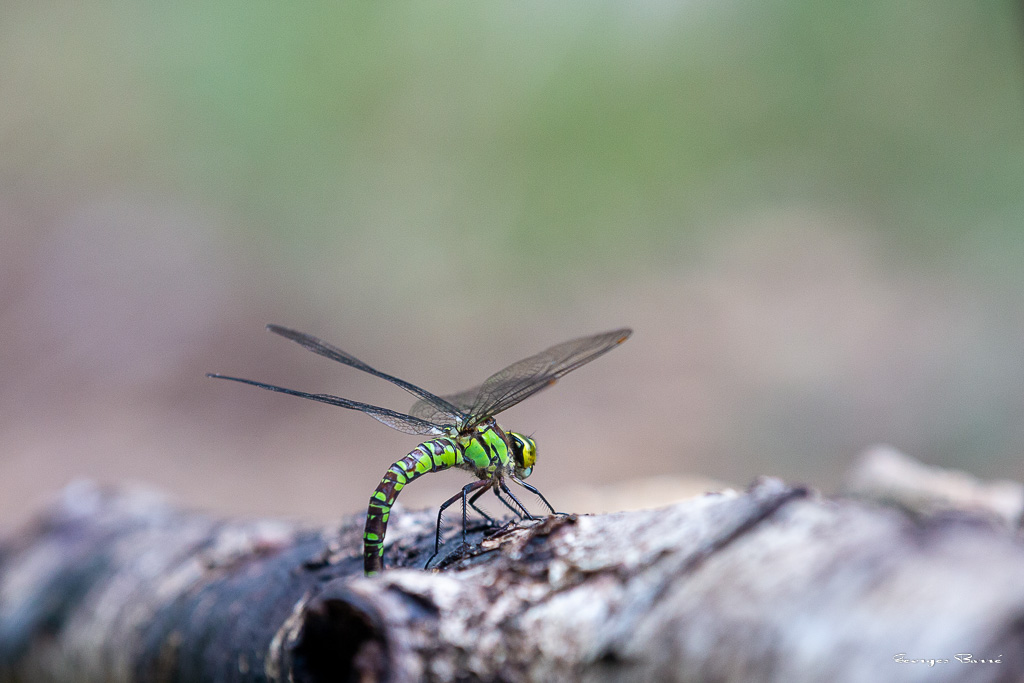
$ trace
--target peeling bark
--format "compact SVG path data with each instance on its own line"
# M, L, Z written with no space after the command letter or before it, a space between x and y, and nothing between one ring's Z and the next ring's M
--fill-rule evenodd
M148 494L74 486L34 525L0 544L0 681L660 681L1008 681L1024 679L1024 551L1014 530L981 514L919 516L871 501L823 498L812 492L765 478L744 492L710 494L662 509L592 516L549 517L492 533L473 532L470 545L446 557L439 572L419 570L433 550L434 511L394 511L387 538L388 572L368 580L361 573L361 514L329 530L276 521L223 521L170 506ZM957 653L999 662L960 663Z

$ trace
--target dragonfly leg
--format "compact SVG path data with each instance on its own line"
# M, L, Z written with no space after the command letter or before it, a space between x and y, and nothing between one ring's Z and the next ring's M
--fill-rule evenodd
M469 505L488 521L492 525L497 527L502 525L490 515L476 505L475 501L479 499L488 490L484 489L477 492L469 499ZM522 519L526 518L523 511L517 508L507 501L501 494L500 489L496 488L491 488L495 495L502 504L518 517Z
M431 562L438 554L440 545L442 517L445 510L452 504L460 498L463 494L459 493L445 501L440 507L438 514L435 538L435 551L425 564L424 569L428 568Z
M527 518L523 511L513 505L504 498L501 494L500 489L494 489L495 496L499 499L503 505L513 512L518 518L523 519Z
M488 490L486 489L482 489L473 494L468 500L469 506L473 508L478 513L492 526L498 526L498 522L482 509L474 503Z
M537 519L532 515L531 515L523 503L517 499L502 479L499 484L503 492L510 497L513 502L517 505L522 512L520 513L522 518L530 520Z
M565 513L558 513L537 488L526 482L514 476L511 479L521 486L522 486L540 498L543 502L553 514L557 515Z
M463 487L462 491L445 501L439 508L435 537L435 550L424 566L424 569L428 568L433 559L438 555L440 547L442 518L444 511L454 503L461 499L463 503L463 543L465 543L465 539L467 519L467 514L466 509L468 493L477 489L491 484L490 480L477 480Z

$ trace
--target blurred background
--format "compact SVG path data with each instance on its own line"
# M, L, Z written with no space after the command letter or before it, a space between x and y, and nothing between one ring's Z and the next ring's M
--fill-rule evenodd
M0 20L0 528L17 524L74 478L146 483L189 505L232 514L286 515L324 521L362 510L387 466L418 442L356 413L203 377L216 371L406 410L413 400L395 387L323 359L263 330L269 321L311 332L385 370L441 394L464 389L515 360L570 338L626 325L636 329L630 342L501 416L504 426L535 435L541 450L534 481L560 509L571 509L582 489L695 476L742 486L763 473L834 490L851 460L871 444L887 443L929 463L966 469L984 477L1024 479L1024 16L1011 2L867 2L844 5L779 0L726 2L369 4L3 3ZM467 481L463 472L425 476L401 496L407 506L434 506Z

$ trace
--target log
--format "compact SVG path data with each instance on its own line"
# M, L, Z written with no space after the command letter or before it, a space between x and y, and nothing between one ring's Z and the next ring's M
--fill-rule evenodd
M762 478L744 492L728 491L701 496L665 508L603 515L551 517L488 532L474 528L468 547L451 550L435 571L420 569L433 550L435 511L394 510L386 539L388 571L369 580L360 573L363 514L328 529L275 520L225 520L175 507L150 493L75 484L43 516L0 544L0 681L553 681L1013 681L1024 677L1024 551L1014 529L972 512L924 516L866 499L826 498L804 488Z
M965 472L927 466L889 446L877 446L865 451L847 476L844 489L847 494L900 507L912 514L933 517L938 515L967 513L986 518L1011 530L1021 527L1024 522L1024 485L1009 480L983 481Z

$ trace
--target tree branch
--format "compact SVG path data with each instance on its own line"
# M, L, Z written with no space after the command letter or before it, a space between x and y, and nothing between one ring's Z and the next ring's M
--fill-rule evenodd
M278 521L223 521L172 507L149 494L72 485L44 518L0 545L0 681L450 681L471 679L513 681L998 681L1024 678L1024 551L1011 528L976 513L923 517L871 501L823 498L812 492L765 478L744 492L710 494L661 509L593 516L554 517L514 526L488 537L476 529L469 548L446 557L439 572L419 569L433 551L434 511L393 511L385 557L393 568L370 580L361 576L361 514L334 529L316 529ZM960 663L957 653L999 663Z

